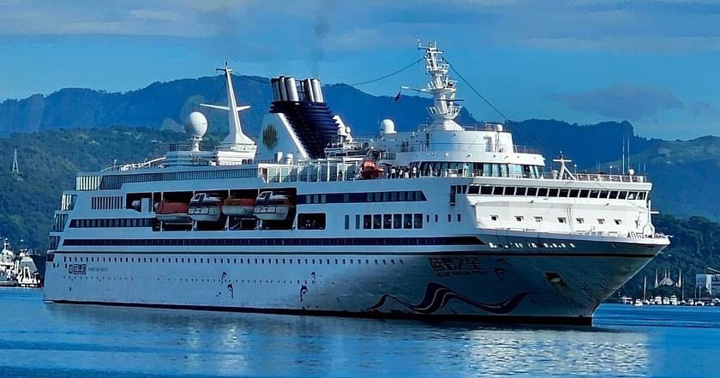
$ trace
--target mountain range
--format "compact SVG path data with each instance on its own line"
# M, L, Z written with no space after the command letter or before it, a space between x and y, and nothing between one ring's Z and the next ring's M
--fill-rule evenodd
M224 78L217 76L154 83L144 88L123 93L115 93L77 88L66 88L46 96L37 94L21 100L6 100L0 104L0 177L3 187L0 197L0 235L32 233L33 227L28 225L27 204L18 204L18 198L36 203L34 221L48 223L62 188L72 187L74 172L98 169L116 162L137 161L162 155L163 143L183 140L187 137L180 132L184 118L201 103L225 104L226 100ZM668 141L637 136L630 122L605 122L593 125L571 124L563 121L530 119L523 121L506 121L507 127L513 132L516 144L531 146L545 155L548 171L552 166L552 159L560 155L573 160L573 169L619 173L625 149L630 149L629 160L636 173L647 175L655 184L652 197L654 209L681 217L697 215L720 221L720 202L715 201L715 193L720 192L720 138L711 136L685 141ZM412 130L427 120L425 108L431 100L414 96L404 96L398 101L389 96L373 96L343 83L323 86L327 104L352 127L354 135L376 135L379 120L393 118L399 130ZM250 105L250 109L241 113L246 134L256 136L272 97L268 78L235 75L234 81L239 103ZM206 111L210 125L209 139L222 137L227 131L227 116L223 111ZM13 148L18 148L22 175L18 177L9 174ZM484 124L463 108L458 122L465 125ZM44 242L44 231L30 239Z

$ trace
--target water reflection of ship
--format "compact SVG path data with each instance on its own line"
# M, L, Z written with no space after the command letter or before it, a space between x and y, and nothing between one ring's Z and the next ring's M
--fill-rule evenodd
M17 253L12 250L11 245L7 239L3 239L2 248L0 252L0 286L42 287L42 277L44 277L45 261L45 256L38 254L34 250L22 249Z

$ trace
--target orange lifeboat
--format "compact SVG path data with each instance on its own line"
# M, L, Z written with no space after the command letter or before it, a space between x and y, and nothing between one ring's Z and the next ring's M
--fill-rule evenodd
M360 166L360 174L363 179L376 179L380 177L384 173L384 169L376 164L375 161L368 159L363 160Z
M156 213L156 217L159 221L170 224L187 224L191 223L191 219L188 214L189 205L185 203L179 202L162 201L157 205L155 213Z
M219 220L221 214L222 200L219 198L211 196L206 193L196 193L191 200L188 211L188 215L195 221L210 222L215 222Z
M252 217L253 215L255 204L256 203L255 199L243 198L227 198L223 203L222 208L222 212L227 215L245 217Z

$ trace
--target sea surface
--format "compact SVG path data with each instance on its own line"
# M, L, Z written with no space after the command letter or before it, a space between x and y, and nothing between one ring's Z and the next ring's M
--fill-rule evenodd
M381 320L189 311L47 304L43 302L41 289L0 289L1 327L0 334L0 377L43 376L92 377L209 376L428 376L469 377L507 375L558 376L719 376L720 367L720 307L633 306L605 304L598 309L593 327L563 326L509 326L456 322L430 323L418 321Z

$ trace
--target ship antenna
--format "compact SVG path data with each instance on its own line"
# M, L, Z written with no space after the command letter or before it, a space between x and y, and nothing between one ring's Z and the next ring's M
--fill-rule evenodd
M234 91L232 80L232 74L233 70L229 67L226 61L224 68L218 68L217 71L222 71L225 77L228 102L227 106L222 106L206 104L200 104L200 106L208 108L227 111L228 113L229 131L228 136L224 139L219 148L225 150L233 150L240 151L247 148L244 146L251 145L254 147L254 142L242 132L242 126L240 121L239 112L250 108L250 106L238 106Z

